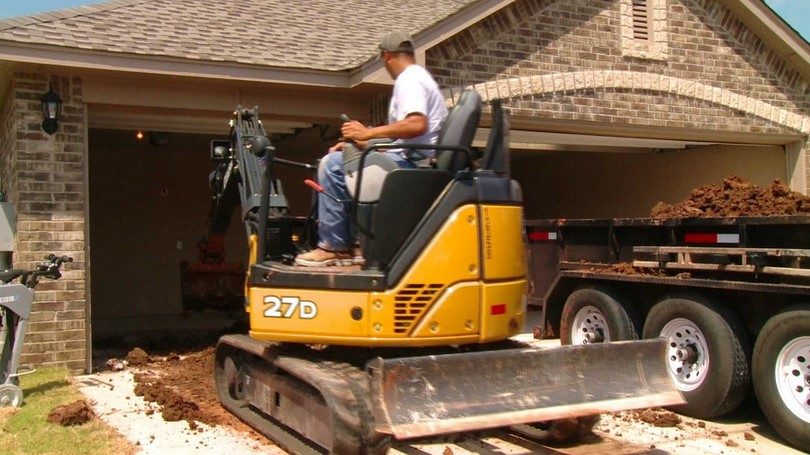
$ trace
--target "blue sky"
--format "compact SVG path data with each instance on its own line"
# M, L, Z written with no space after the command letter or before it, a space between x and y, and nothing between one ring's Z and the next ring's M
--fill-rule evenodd
M0 0L0 18L23 15L93 3L100 3L100 0ZM810 41L810 0L765 0L766 3L780 15L807 40Z

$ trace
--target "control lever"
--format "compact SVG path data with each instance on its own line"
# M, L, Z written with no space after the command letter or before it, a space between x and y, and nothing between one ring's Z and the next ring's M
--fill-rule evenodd
M325 189L321 185L314 181L310 179L304 179L304 183L318 193L324 194L331 199L337 202L342 203L346 203L351 201L349 200L342 200L332 195L325 191Z
M344 113L340 115L340 120L344 122L344 123L349 122L351 121L350 117L346 114ZM352 140L343 139L344 141L354 145L356 146L357 145L356 141Z

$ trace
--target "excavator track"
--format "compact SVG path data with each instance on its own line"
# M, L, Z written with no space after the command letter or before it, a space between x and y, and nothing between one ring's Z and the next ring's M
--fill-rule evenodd
M245 335L228 335L220 339L216 352L215 377L219 398L224 407L288 452L299 454L341 453L350 454L366 454L385 453L389 446L389 436L374 432L367 373L361 367L367 359L360 358L353 362L330 360L318 355L318 351L309 348L256 341Z

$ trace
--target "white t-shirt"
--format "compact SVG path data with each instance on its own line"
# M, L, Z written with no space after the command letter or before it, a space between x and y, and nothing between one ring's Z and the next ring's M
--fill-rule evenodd
M388 124L405 119L409 114L418 113L426 117L428 124L427 132L423 135L407 139L398 139L394 143L417 143L421 144L436 143L442 123L448 113L444 98L441 93L437 84L428 71L420 65L411 64L396 78L389 106ZM409 152L405 150L395 150L398 152L406 154L410 153L412 158L420 159L434 156L434 150L426 150Z

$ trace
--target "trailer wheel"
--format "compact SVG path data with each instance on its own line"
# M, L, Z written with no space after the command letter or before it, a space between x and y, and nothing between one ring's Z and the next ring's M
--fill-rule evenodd
M777 432L793 445L803 451L810 451L810 304L791 308L774 316L768 320L760 331L753 354L752 371L755 392L761 408L768 420Z
M620 298L615 298L609 290L601 288L580 288L570 294L563 308L560 323L560 336L562 344L587 344L638 339L637 323L638 319L635 307Z
M689 416L706 419L717 417L736 409L747 393L749 381L749 368L746 354L748 345L746 336L736 316L722 307L697 296L664 298L652 307L644 325L643 338L662 337L668 339L667 364L670 376L688 403L672 408L678 412Z

